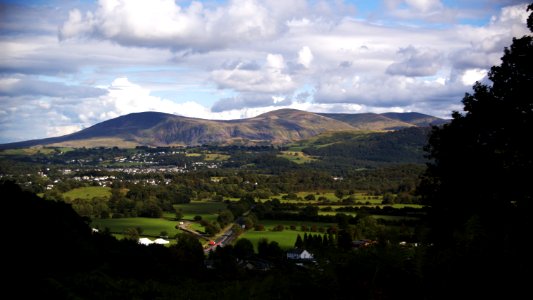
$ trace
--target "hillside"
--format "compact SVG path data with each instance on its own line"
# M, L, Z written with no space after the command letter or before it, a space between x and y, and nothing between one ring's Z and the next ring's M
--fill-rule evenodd
M391 118L383 115L372 113L350 114L340 114L325 113L320 115L337 120L344 122L350 125L358 130L370 131L374 131L395 130L402 128L417 126L411 123L403 121L399 119Z
M426 162L423 149L427 142L429 132L429 128L412 127L396 130L398 131L365 133L341 132L329 135L321 136L309 142L302 151L308 155L322 158L324 161L333 162L337 164L360 165L369 165L388 163L411 163L420 164Z
M236 120L210 120L184 117L165 113L151 112L133 113L99 123L75 133L58 137L26 141L0 145L0 149L31 147L39 145L79 147L104 147L167 146L184 146L208 144L215 145L244 144L242 145L278 144L303 140L325 133L353 131L384 131L402 128L425 125L442 119L420 114L405 116L401 114L388 116L370 113L360 114L318 114L291 109L282 109L263 114L252 118Z
M390 119L397 120L403 122L409 123L420 127L424 127L432 125L440 125L444 124L448 122L448 120L443 119L428 115L415 112L411 112L407 113L384 113L380 115Z

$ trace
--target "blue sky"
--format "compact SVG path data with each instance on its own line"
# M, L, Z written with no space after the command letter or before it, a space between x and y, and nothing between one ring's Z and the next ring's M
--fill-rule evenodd
M461 109L460 101L476 80L483 80L491 66L499 64L504 47L510 45L512 37L527 34L525 1L445 1L441 0L323 1L235 0L231 1L115 0L85 1L0 1L0 139L0 143L55 136L74 132L102 121L132 112L157 111L201 118L228 119L251 117L274 109L293 108L316 112L401 112L416 111L447 118L452 111Z

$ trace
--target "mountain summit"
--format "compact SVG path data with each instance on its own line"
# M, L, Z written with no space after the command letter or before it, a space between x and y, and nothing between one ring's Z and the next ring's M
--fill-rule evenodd
M16 148L40 145L56 146L89 147L107 146L132 147L141 145L152 146L183 146L207 144L244 144L248 145L259 144L278 144L306 139L327 132L364 130L377 131L392 130L415 126L425 126L431 123L440 124L445 120L422 114L411 115L397 114L319 114L292 109L282 109L265 113L252 118L237 120L211 120L192 118L157 112L149 112L133 113L105 121L71 134L58 137L26 141L1 145L0 148Z

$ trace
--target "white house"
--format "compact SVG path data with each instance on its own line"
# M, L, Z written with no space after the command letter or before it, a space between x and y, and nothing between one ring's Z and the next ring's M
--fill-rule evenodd
M294 249L287 252L287 257L288 259L297 260L309 260L313 259L313 254L304 249Z
M138 242L140 244L145 245L149 245L155 242L153 242L153 241L148 238L140 238Z
M170 241L160 238L159 238L155 240L154 243L162 245L170 243L168 242Z

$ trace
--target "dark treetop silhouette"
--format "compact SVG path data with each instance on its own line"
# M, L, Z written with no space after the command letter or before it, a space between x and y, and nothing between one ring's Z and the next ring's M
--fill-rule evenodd
M487 291L491 283L498 283L493 286L512 286L509 292L522 285L518 271L530 272L531 258L527 255L525 242L530 234L533 190L531 186L533 166L533 145L530 140L533 135L533 99L530 94L533 84L533 39L530 34L513 40L512 46L505 49L501 65L492 67L488 75L493 85L475 83L473 94L466 94L463 100L464 113L454 112L452 121L440 128L435 127L430 137L428 149L431 160L419 190L427 204L431 205L430 223L432 230L432 240L439 252L433 263L442 267L436 276L449 276L448 282L471 287L476 278L481 280L483 289ZM529 29L533 31L533 13L527 23ZM533 9L532 3L527 10Z

